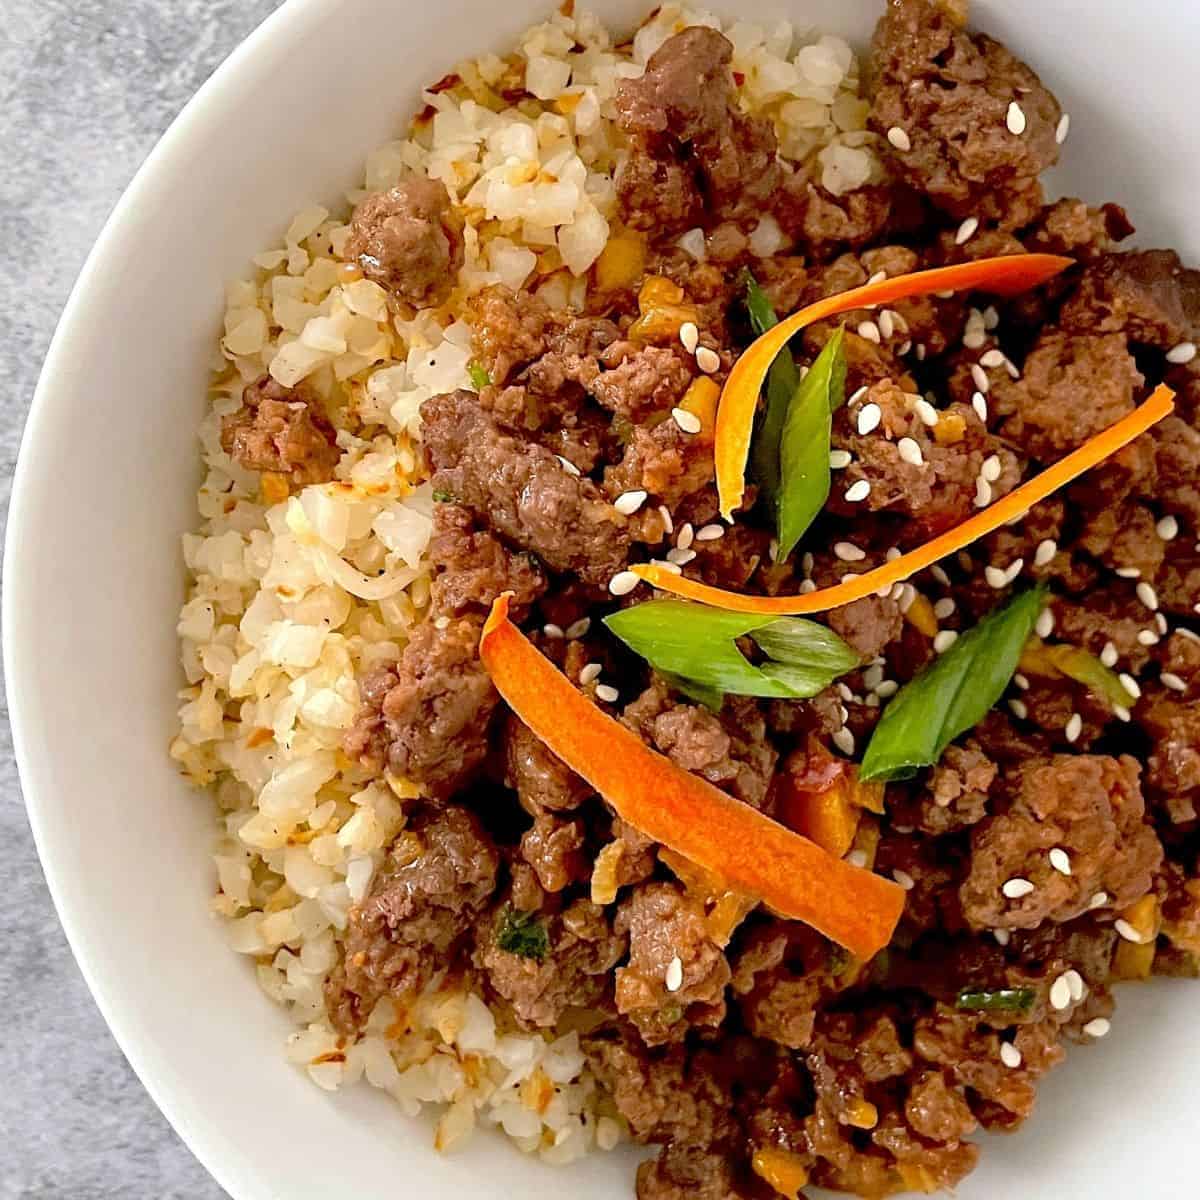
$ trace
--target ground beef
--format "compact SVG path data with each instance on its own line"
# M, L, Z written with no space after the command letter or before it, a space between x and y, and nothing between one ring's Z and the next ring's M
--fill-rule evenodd
M346 257L359 263L365 275L408 303L419 306L440 302L448 294L463 260L463 235L461 223L443 183L420 176L404 181L389 190L368 196L355 210L345 248Z
M243 389L242 407L222 420L220 439L222 449L243 469L281 474L297 487L330 481L340 456L334 428L322 410L319 400L302 384L294 388L284 387L267 374Z
M867 72L873 94L870 126L885 137L894 128L906 134L908 149L892 144L891 162L899 176L955 218L975 217L1015 229L1035 219L1041 206L1040 173L1057 160L1056 130L1062 114L1058 103L1030 68L989 37L969 35L936 0L891 0L876 31ZM1018 105L1026 127L1018 136L1008 126L1013 103Z
M681 1040L690 1028L717 1026L724 1020L726 1009L724 993L731 974L725 956L709 935L703 905L675 884L651 883L637 887L619 909L616 928L628 931L630 943L629 963L616 972L616 998L618 1011L630 1018L648 1045Z
M651 346L636 348L629 346L611 368L598 375L591 389L597 402L619 416L640 422L655 412L664 413L679 404L693 377L693 368L685 358L682 349Z
M765 738L766 721L757 705L745 698L727 697L720 716L698 705L681 702L659 678L624 710L623 721L684 769L692 771L758 808L764 802L777 761L777 753Z
M474 393L462 390L428 400L422 406L424 447L434 470L433 487L458 499L508 541L536 553L553 570L573 573L592 583L603 585L625 564L629 543L628 522L608 504L594 483L567 470L550 451L503 432L481 408Z
M1138 705L1138 721L1154 740L1147 764L1146 781L1149 786L1162 793L1175 796L1196 792L1200 787L1200 707L1181 698L1178 694L1164 689L1153 696L1147 704Z
M539 918L547 934L548 949L544 958L529 957L502 949L496 939L505 919L505 909L487 916L481 922L473 961L484 974L489 989L510 1007L517 1019L527 1027L554 1027L569 1008L592 1008L607 1004L606 995L611 992L613 966L624 956L627 944L625 936L611 927L603 909L585 900L577 900L559 914L543 914Z
M1063 754L1023 763L1003 779L1012 801L1007 811L982 821L972 829L970 870L960 892L965 917L977 928L1033 928L1045 920L1068 921L1087 911L1094 896L1103 891L1114 908L1125 908L1149 889L1150 878L1162 857L1162 849L1152 828L1145 823L1138 764L1135 759ZM1014 878L1027 880L1035 886L1027 896L1010 899L1003 894L1003 885ZM1051 866L1048 851L1059 847L1069 855L1070 876Z
M379 766L375 755L384 752L388 769L399 777L420 783L430 796L450 796L472 775L488 753L488 728L499 699L477 655L483 617L473 616L425 621L415 627L397 665L369 674L360 687L362 708L344 743L348 754Z
M1076 291L1063 306L1061 320L1065 329L1089 333L1121 333L1136 342L1168 349L1183 341L1192 339L1200 328L1200 271L1184 269L1174 251L1155 250L1104 255L1086 268Z
M1057 330L1042 332L1024 364L1022 377L1011 389L1014 411L1004 422L1001 432L1042 462L1055 461L1133 410L1136 391L1144 382L1121 334L1086 335Z
M592 793L590 787L559 760L532 731L515 717L510 717L505 728L504 747L506 766L506 783L516 791L522 807L535 817L544 812L560 812L574 810Z
M845 246L858 247L869 244L884 232L892 212L892 192L888 187L869 185L835 197L802 169L784 178L783 187L775 191L771 198L772 207L782 229L814 257L820 259Z
M699 435L686 434L674 420L666 420L652 426L641 425L634 427L621 461L604 473L604 489L613 499L627 491L646 490L657 502L672 508L686 497L709 484L715 475L711 440Z
M423 813L393 849L375 875L367 898L352 910L345 937L344 960L332 971L326 986L327 1009L336 1028L348 1034L366 1020L378 999L389 994L398 997L413 992L453 959L452 950L471 927L495 888L499 856L474 817L462 808L450 808Z
M540 297L525 291L515 292L498 284L478 292L468 300L468 312L477 359L489 375L492 385L502 387L514 371L542 356L548 348L550 335L556 325L550 308Z
M1116 244L1132 235L1134 230L1124 209L1114 203L1095 208L1087 205L1084 201L1072 198L1063 198L1045 207L1032 230L1022 236L1030 252L1052 253L1067 256L1083 261L1090 261L1113 250Z
M533 824L521 838L520 851L523 858L534 869L541 887L547 892L561 892L571 884L585 880L590 876L590 866L583 852L586 831L583 821L559 818L547 813L537 815Z
M709 215L727 218L748 210L773 192L779 175L774 128L768 120L743 114L736 101L729 67L734 47L719 31L696 25L666 40L650 58L642 77L620 81L615 100L618 124L633 139L629 157L616 176L617 192L627 222L636 228L663 230L686 227L701 195Z
M627 1121L633 1138L641 1143L671 1141L698 1147L725 1144L737 1132L730 1091L716 1072L711 1057L676 1044L655 1049L648 1048L636 1033L626 1027L584 1038L583 1046L589 1063L599 1082L611 1095L621 1116Z
M973 741L962 745L951 745L943 754L938 764L932 768L921 787L907 797L888 800L894 823L913 826L935 837L979 823L987 813L989 791L997 776L997 766Z
M733 1159L726 1153L671 1143L663 1149L658 1158L641 1163L637 1171L636 1194L638 1200L747 1200L757 1191L735 1176Z

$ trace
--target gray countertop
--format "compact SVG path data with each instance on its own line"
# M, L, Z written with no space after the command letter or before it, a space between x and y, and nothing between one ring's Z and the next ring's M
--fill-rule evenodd
M53 329L86 254L118 197L163 130L217 65L278 4L279 0L6 0L0 1L0 329L0 523L6 521L13 469L27 409ZM0 912L0 1079L0 1200L220 1200L224 1195L174 1134L135 1078L105 1027L69 952L45 886L25 817L7 720L7 702L0 713L0 876L7 880Z

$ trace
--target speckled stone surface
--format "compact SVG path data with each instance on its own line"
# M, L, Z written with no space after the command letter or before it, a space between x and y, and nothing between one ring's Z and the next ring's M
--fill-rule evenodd
M86 254L122 190L170 121L233 47L279 4L276 0L0 0L0 329L0 522L6 520L13 469L25 416L52 331ZM0 1200L220 1200L224 1195L174 1134L133 1075L93 1004L64 940L37 862L20 794L4 702L0 718L0 875L5 881L0 909L0 1079Z

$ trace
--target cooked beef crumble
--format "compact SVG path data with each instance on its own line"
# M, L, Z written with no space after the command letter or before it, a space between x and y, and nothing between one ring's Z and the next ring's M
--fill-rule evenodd
M555 313L538 297L493 286L469 301L483 388L436 396L423 405L423 447L437 496L430 610L396 661L360 678L361 713L344 746L353 758L416 784L428 800L355 912L327 1000L338 1029L353 1032L380 996L411 994L441 969L469 973L511 1027L549 1029L585 1010L587 1059L635 1138L663 1148L636 1176L641 1200L768 1196L771 1154L813 1183L873 1196L954 1186L976 1163L975 1131L1015 1129L1033 1110L1038 1079L1065 1057L1064 1043L1103 1036L1131 946L1166 974L1200 973L1200 558L1194 548L1200 516L1200 368L1170 350L1200 336L1200 277L1167 251L1120 251L1132 228L1117 205L1045 204L1039 175L1057 159L1062 109L1034 72L997 42L963 27L960 4L889 0L867 63L872 123L886 150L888 179L838 197L777 159L774 128L738 108L726 38L692 27L662 44L641 77L620 82L614 107L629 146L615 181L622 225L643 234L647 274L675 282L722 374L747 342L740 276L749 267L784 310L877 277L1026 249L1072 254L1080 265L1026 297L934 296L846 316L849 403L833 418L834 480L830 503L795 555L778 564L761 506L730 527L718 522L710 435L677 415L702 370L677 338L639 333L635 290L594 294L586 313ZM1053 589L1040 637L1080 648L1139 682L1123 706L1031 658L1000 705L924 772L888 787L882 813L863 813L851 854L910 889L894 944L870 963L857 962L812 930L760 911L722 927L715 888L625 823L501 704L476 654L484 613L501 592L512 592L512 615L576 685L672 762L783 821L788 788L836 782L898 688L1029 577ZM826 614L827 623L863 657L862 667L810 701L727 699L716 712L681 694L603 635L598 618L637 599L613 581L631 562L668 557L689 577L752 593L793 594L869 569L953 526L1123 416L1164 376L1180 393L1179 413L1025 517L902 586ZM360 205L347 252L403 302L435 301L462 249L442 185L397 188ZM239 462L303 481L329 477L333 441L310 397L256 384L222 435ZM775 258L754 258L748 235L769 210L789 241ZM698 225L709 238L705 264L681 257L677 235ZM835 327L807 329L800 357L810 362ZM514 912L537 937L517 946L501 933Z

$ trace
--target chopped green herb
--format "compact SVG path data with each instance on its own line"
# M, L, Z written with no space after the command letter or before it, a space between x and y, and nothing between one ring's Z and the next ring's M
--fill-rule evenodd
M1115 708L1119 707L1128 708L1136 698L1128 691L1117 673L1105 666L1101 660L1080 646L1055 645L1046 648L1051 664L1065 676L1083 685L1093 694Z
M788 408L779 448L780 484L778 503L778 561L786 561L801 537L820 513L828 499L831 483L830 456L832 413L844 403L847 369L843 345L844 331L840 326L830 338L795 391Z
M500 949L513 954L541 962L549 951L549 939L545 928L534 915L516 910L509 904L502 912L497 924L496 941Z
M435 489L432 493L432 497L435 502L444 503L454 502L456 498L451 492L443 489Z
M753 441L751 455L752 473L766 502L775 510L780 488L780 446L789 405L800 383L800 375L790 350L785 349L778 354L768 373L766 387L766 407ZM745 278L747 310L753 332L759 337L779 322L768 298L752 275L747 272Z
M893 780L911 777L917 769L935 764L952 740L978 724L1003 693L1019 663L1021 652L1045 604L1046 590L1040 587L1025 592L989 614L901 689L889 703L871 738L859 772L862 780Z
M474 387L479 391L488 386L492 383L491 377L485 368L479 363L474 361L469 364L467 369L469 377Z
M1031 1012L1036 1000L1036 993L1033 988L1018 988L990 990L963 989L958 992L956 1000L956 1007L963 1011L1002 1015L1026 1016Z
M709 706L719 693L788 699L807 698L817 694L839 676L861 665L858 655L829 628L809 620L733 613L681 600L661 599L638 604L606 617L605 624L622 641L683 690L682 680ZM744 635L751 637L770 660L758 666L750 662L736 644Z

